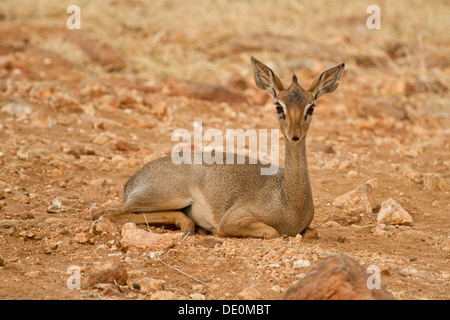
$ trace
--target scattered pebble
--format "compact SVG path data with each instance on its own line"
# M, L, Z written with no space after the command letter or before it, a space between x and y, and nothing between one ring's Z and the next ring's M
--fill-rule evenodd
M294 260L293 267L296 268L300 268L307 267L311 266L311 263L307 260L300 259L295 261Z
M138 281L140 288L141 293L145 294L147 293L159 291L163 291L165 289L166 281L157 279L149 278L142 278L142 279Z
M192 300L206 300L206 299L205 295L198 293L192 293L194 294L190 294L189 297Z
M177 296L174 292L170 291L158 291L154 293L153 293L150 298L152 300L177 300L178 297Z
M61 212L62 208L62 202L58 199L57 198L53 200L51 204L47 209L47 213L57 213Z
M84 244L90 241L90 237L89 234L82 232L83 233L79 233L74 236L74 241L80 243Z
M260 299L262 295L261 295L260 291L253 287L246 287L248 288L244 288L238 295L238 298L244 300L255 300Z

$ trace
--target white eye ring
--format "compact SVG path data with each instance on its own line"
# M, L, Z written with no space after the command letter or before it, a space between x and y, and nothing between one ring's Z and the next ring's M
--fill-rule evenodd
M286 106L281 102L277 100L275 103L277 110L277 114L279 119L283 118L284 119L285 119L286 111ZM283 110L280 112L278 112L278 108L280 108Z
M307 119L311 119L312 115L312 111L311 113L308 113L309 109L312 108L313 108L314 111L315 101L316 103L315 99L314 101L310 103L305 107L304 112L304 121L307 121ZM311 117L308 117L309 116Z

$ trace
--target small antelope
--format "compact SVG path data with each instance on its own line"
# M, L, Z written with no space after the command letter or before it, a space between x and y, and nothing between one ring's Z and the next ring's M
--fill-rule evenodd
M174 164L169 156L151 161L138 170L125 184L123 204L105 210L95 215L96 220L102 215L114 221L159 224L175 224L186 233L193 233L196 225L218 236L227 237L242 237L275 238L281 235L294 236L307 230L313 219L314 207L308 171L305 140L311 122L316 101L323 95L334 91L337 87L345 66L343 63L327 70L314 80L306 91L300 86L295 75L291 84L286 88L270 68L252 57L251 59L256 85L268 93L275 100L275 107L280 129L285 138L285 169L280 168L275 175L260 175L262 163L250 164L247 157L245 164L201 164Z

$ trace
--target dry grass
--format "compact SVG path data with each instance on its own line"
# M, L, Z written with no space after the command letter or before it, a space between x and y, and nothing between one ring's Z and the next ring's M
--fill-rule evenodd
M0 16L4 17L3 23L22 23L63 28L68 15L65 10L70 3L80 5L82 16L82 30L114 44L128 56L130 69L152 77L170 76L182 79L209 81L220 81L233 72L240 71L247 62L247 57L220 55L220 47L234 39L267 34L274 35L273 42L278 37L287 37L306 45L292 44L299 52L292 52L288 45L280 50L258 53L262 57L281 68L295 64L294 56L304 59L313 58L318 51L323 58L333 61L335 57L346 58L362 48L376 48L384 45L386 41L403 41L414 51L420 49L421 43L449 46L449 40L445 35L450 29L450 6L444 1L378 1L382 16L382 30L368 30L365 25L368 15L365 10L374 1L309 1L305 2L284 0L278 1L233 1L221 0L209 1L153 0L148 2L135 0L61 1L57 0L39 1L31 0L19 2L12 0L1 3ZM53 33L54 43L58 45L58 35ZM351 44L339 40L343 38L351 39ZM325 51L321 44L328 45ZM67 49L62 45L61 50Z
M282 79L286 79L296 72L304 77L301 82L307 84L313 75L334 64L345 61L349 81L365 83L368 91L378 96L386 75L394 78L393 86L403 79L423 82L428 89L436 78L442 83L449 82L448 68L450 52L450 38L446 35L450 29L450 7L445 0L437 0L430 3L424 0L378 1L382 20L380 30L369 30L366 26L367 8L373 1L344 0L331 2L324 0L303 2L290 0L271 1L183 0L156 0L148 1L132 0L62 1L58 0L38 1L27 0L19 2L8 0L0 7L1 24L6 26L15 25L29 25L42 28L42 39L37 40L40 47L57 52L78 67L89 69L85 53L65 42L61 34L65 29L67 14L66 9L69 4L77 4L81 9L82 31L73 31L87 33L120 49L128 61L125 72L138 74L155 82L165 81L169 78L184 80L226 84L232 75L239 74L247 79L251 77L249 65L249 55L255 55L279 72ZM448 91L436 93L429 90L429 96L421 99L427 110L448 110L449 100ZM400 59L393 60L386 53L386 47L392 44L404 44L406 54Z

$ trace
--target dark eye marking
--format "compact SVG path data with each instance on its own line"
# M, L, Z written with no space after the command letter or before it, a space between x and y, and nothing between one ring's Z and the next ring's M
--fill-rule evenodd
M284 113L284 110L280 103L276 102L276 110L278 118L281 119L281 117L282 117L284 121L286 117Z
M283 108L280 106L276 106L276 109L277 113L280 113L278 114L283 113Z
M305 113L304 121L308 120L307 119L308 114L309 115L312 116L313 114L315 105L313 104L310 106L309 106Z

